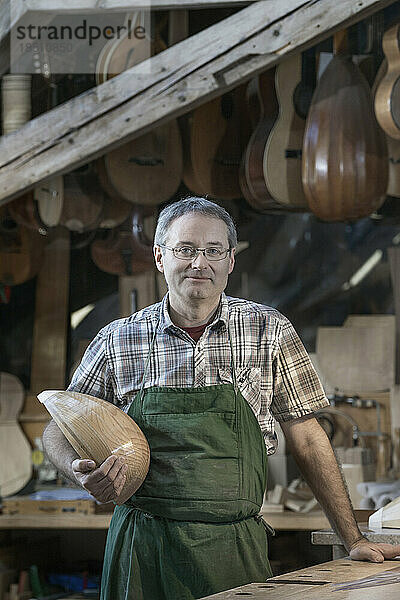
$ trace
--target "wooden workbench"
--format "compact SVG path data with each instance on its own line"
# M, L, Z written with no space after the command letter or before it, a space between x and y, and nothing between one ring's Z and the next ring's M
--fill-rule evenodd
M312 532L311 537L312 544L319 545L332 545L332 558L337 559L347 555L347 553L339 537L330 528L329 530L315 531ZM400 529L396 528L384 528L372 530L365 524L358 524L362 533L369 541L381 543L400 544Z
M45 514L41 515L18 514L14 515L0 515L0 529L108 529L111 519L111 514L88 515L80 514L57 514L51 515ZM272 527L278 531L310 531L329 527L329 523L324 514L319 511L305 514L301 514L290 511L285 511L281 513L267 513L262 511L265 519Z
M372 576L394 569L399 569L398 575L400 580L400 561L386 561L382 563L373 563L353 561L347 558L324 563L268 579L265 583L254 583L202 598L205 600L237 600L241 597L257 600L288 600L297 598L311 600L325 600L333 598L335 600L365 600L370 597L376 600L393 600L400 597L400 583L395 583L384 585L375 584L371 587L342 591L334 590L334 584L353 581Z

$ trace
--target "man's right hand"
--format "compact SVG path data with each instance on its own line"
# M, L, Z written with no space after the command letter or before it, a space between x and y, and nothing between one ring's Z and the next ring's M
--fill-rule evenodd
M120 494L124 486L126 480L127 466L123 458L111 454L97 469L94 460L84 459L77 459L72 462L72 469L76 480L100 502L104 503L116 500Z

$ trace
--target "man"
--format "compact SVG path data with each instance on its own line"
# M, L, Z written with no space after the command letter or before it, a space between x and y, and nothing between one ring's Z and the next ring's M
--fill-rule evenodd
M153 249L157 268L165 277L169 290L163 301L108 325L94 338L73 378L69 389L98 396L117 404L132 416L148 439L151 450L150 471L143 485L127 503L116 507L107 539L102 581L102 600L190 600L253 581L265 581L271 574L267 556L267 538L259 512L266 483L267 455L276 450L273 416L280 422L291 452L353 559L379 562L400 554L400 546L369 543L359 532L343 481L327 436L314 417L314 412L328 403L303 346L289 321L276 310L249 301L225 297L224 290L235 263L236 230L226 210L203 198L189 198L166 207L159 216ZM93 461L80 460L54 423L50 423L44 435L45 449L56 466L102 501L116 500L125 482L126 470L122 459L111 456L97 468Z

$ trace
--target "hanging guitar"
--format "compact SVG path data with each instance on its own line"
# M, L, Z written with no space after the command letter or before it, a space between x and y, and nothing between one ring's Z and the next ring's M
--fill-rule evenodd
M0 465L0 496L4 497L14 494L19 491L29 482L32 472L30 445L24 434L17 420L19 414L22 408L24 400L24 388L18 377L1 371L0 376L0 454L1 458Z
M382 43L383 49L387 62L387 71L377 87L375 97L375 111L378 122L387 135L395 139L400 139L400 55L399 38L400 24L397 24L385 32Z
M388 178L387 147L376 120L373 109L371 92L367 82L357 66L353 62L346 48L346 32L334 35L335 55L322 74L314 94L307 119L303 145L302 166L303 185L310 209L320 219L328 221L354 220L368 215L381 206L386 196Z
M182 144L177 121L173 119L167 123L157 127L148 133L120 146L107 154L99 160L103 162L108 181L107 188L112 197L121 197L135 204L147 204L151 206L155 206L169 199L178 189L182 175ZM100 55L96 69L98 73L97 80L100 83L133 66L148 57L148 40L135 37L129 40L128 31L125 36L119 40L111 40ZM163 51L166 47L157 31L151 44L152 54ZM131 26L140 22L140 17L136 15L130 15Z
M279 113L278 103L275 88L275 67L261 74L251 82L247 92L247 101L250 114L256 115L257 121L243 154L240 172L240 185L242 193L250 206L259 212L268 212L272 209L280 211L282 207L273 199L266 185L264 174L264 151L268 138Z
M309 207L304 193L301 175L301 158L306 118L314 89L316 76L315 69L315 53L312 49L300 54L295 54L284 60L276 67L275 86L279 107L279 117L275 122L267 141L263 158L263 171L266 185L271 196L280 204L288 208L304 209Z
M154 262L151 241L145 236L143 228L143 214L138 206L133 211L130 218L122 225L109 231L104 239L98 239L92 242L91 247L91 256L93 261L99 269L111 274L122 276L145 272L154 269Z
M27 281L35 276L38 272L42 262L43 252L46 241L44 236L30 228L18 224L11 216L7 206L0 207L0 282L6 285L18 285Z
M190 139L190 158L192 165L193 175L201 190L215 198L228 200L241 197L241 193L239 181L239 171L241 158L251 133L251 125L246 105L246 85L242 85L205 104L194 110L191 116Z

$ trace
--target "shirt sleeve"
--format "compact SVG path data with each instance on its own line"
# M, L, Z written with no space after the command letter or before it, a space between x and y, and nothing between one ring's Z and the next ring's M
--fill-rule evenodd
M274 382L273 397L270 410L277 421L287 421L305 416L329 405L318 376L302 343L292 324L285 317L284 319L279 339L278 351L274 361Z
M116 396L116 390L115 381L107 360L107 335L101 330L87 348L82 359L73 376L70 384L67 389L71 391L92 395L114 403Z

